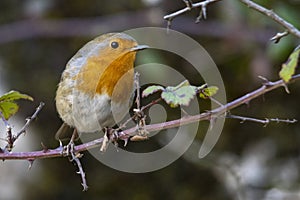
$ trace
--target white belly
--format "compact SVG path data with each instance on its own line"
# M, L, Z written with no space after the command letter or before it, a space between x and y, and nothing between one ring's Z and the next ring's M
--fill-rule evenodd
M112 103L108 95L96 95L93 97L91 97L78 91L73 90L73 94L64 99L65 101L69 101L69 105L70 110L65 115L61 114L61 118L69 125L76 128L79 133L86 132L93 132L98 131L105 127L112 127L118 122L128 113L129 107L129 98L125 103L121 104L120 103L116 104Z

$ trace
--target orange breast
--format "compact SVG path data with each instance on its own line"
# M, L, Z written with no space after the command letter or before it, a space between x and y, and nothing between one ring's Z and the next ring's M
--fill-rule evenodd
M114 101L122 102L122 100L127 99L131 94L133 90L134 72L133 70L136 52L128 52L123 55L112 61L105 59L98 59L100 58L95 56L89 58L85 65L83 66L81 71L76 78L79 82L78 83L78 89L82 91L91 96L93 96L96 94L101 94L105 93L109 95L114 97Z

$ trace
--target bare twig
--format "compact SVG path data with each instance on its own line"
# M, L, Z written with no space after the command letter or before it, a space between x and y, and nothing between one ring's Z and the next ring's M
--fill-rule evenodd
M195 8L201 7L200 10L198 17L197 17L195 22L198 23L202 18L205 19L206 19L207 15L206 13L206 9L207 5L215 2L222 1L220 0L208 0L196 3L192 3L192 1L188 0L183 0L186 5L186 7L182 9L172 13L164 16L164 19L168 21L167 28L168 31L171 25L172 20L176 17Z
M139 77L140 75L137 71L135 74L136 96L136 103L137 105L136 109L133 109L134 113L134 117L137 121L138 133L139 136L145 136L146 139L147 137L148 132L144 129L145 123L146 125L145 118L146 120L146 115L144 113L141 109L141 103L140 92L140 88Z
M299 38L300 38L300 31L290 23L285 20L271 10L267 9L264 7L250 0L238 0L241 2L247 5L248 7L253 9L269 17L279 24L283 26L283 27L287 29L287 32L292 34ZM284 35L279 37L279 36L274 36L273 38L275 37L275 42L277 37L281 38L288 34L284 34Z
M280 32L278 33L269 40L274 41L274 43L278 43L281 39L282 38L286 36L287 34L288 36L288 31L283 31L285 32Z
M262 95L268 92L276 89L285 85L284 80L279 80L274 82L269 82L268 84L264 84L259 88L247 94L228 103L213 110L203 113L196 115L190 116L186 116L180 119L170 121L156 124L151 124L144 127L149 132L172 128L200 121L209 120L217 116L219 116L225 113ZM0 154L0 159L5 160L7 159L12 160L21 160L33 158L35 159L39 158L62 157L61 151L61 147L54 149L50 149L45 152L44 150L31 152L18 152L14 153L2 152ZM99 146L102 142L104 138L100 138L74 147L74 152L81 152ZM127 139L131 136L136 135L137 127L135 127L119 132L113 135L114 139ZM289 83L300 80L300 74L296 74L298 75L294 75Z
M194 3L193 3L189 6L186 7L182 9L172 13L164 16L164 19L170 21L174 18L189 11L194 8L202 7L203 8L212 3L214 3L222 0L207 0L205 1ZM206 13L202 13L204 17L205 16L206 18Z
M79 159L81 158L83 154L71 152L72 160L70 161L75 161L77 166L79 170L77 173L81 175L83 190L83 191L87 191L88 189L87 181L86 180L85 173L83 169L82 165Z
M299 38L300 38L300 32L295 26L288 22L284 19L271 10L264 7L250 0L238 0L241 2L248 6L248 7L253 9L263 14L272 19L286 29L284 32L280 32L270 39L270 40L276 42L274 43L278 43L281 38L284 37L290 33L294 35ZM202 18L205 19L207 15L206 12L207 5L223 0L207 0L195 3L190 3L190 1L184 0L182 0L186 3L186 7L170 14L164 16L164 20L168 20L168 28L170 27L171 23L171 22L174 18L191 10L191 9L201 7L198 17L196 19L196 23L198 23Z
M35 112L33 113L31 117L27 118L26 121L25 125L23 126L19 132L14 135L12 135L12 130L10 126L7 126L7 144L5 148L6 150L11 151L13 147L15 141L24 133L26 133L26 130L32 121L36 118L38 114L41 110L43 108L44 104L45 103L41 102L38 107L37 107Z
M204 19L204 21L207 17L206 10L206 6L201 6L201 9L200 9L198 17L196 19L195 23L199 23L201 19Z
M26 130L30 124L35 118L36 120L36 118L38 114L42 109L45 104L42 102L41 101L38 107L37 107L35 112L34 112L32 116L26 119L26 123L25 124L21 129L14 137L14 139L13 137L14 141L18 139L18 138L21 134L26 133Z
M141 110L142 111L143 111L156 104L162 100L161 96L160 98L157 99L142 107Z
M247 121L251 121L253 122L265 124L263 125L266 126L271 122L284 123L295 123L298 121L295 119L291 119L293 120L287 119L271 118L260 119L256 118L240 116L228 114L227 116L226 114L226 118L235 119L241 120L242 121L239 123L243 123Z
M5 151L3 150L11 151L13 147L13 141L12 128L8 122L3 115L1 111L0 114L0 116L6 128L6 139L2 139L7 142L7 144L4 150L2 149L0 149L0 152Z
M140 90L139 77L140 75L137 71L135 74L134 81L136 89L136 99L135 101L137 105L137 108L136 109L140 110L141 101L140 94Z

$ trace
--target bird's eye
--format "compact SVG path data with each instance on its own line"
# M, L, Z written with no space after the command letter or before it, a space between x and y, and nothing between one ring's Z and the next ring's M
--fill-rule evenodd
M114 42L111 43L111 47L114 49L115 49L119 47L119 43L114 41Z

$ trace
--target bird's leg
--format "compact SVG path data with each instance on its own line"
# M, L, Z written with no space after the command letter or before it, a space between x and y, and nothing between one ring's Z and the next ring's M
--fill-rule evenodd
M67 131L69 127L66 123L63 123L56 133L55 135L55 139L57 140L61 140L61 136L65 134Z
M113 134L115 130L111 128L106 127L103 129L104 133L102 144L100 148L101 153L102 152L105 152L109 144L109 141L110 143L112 137L111 137Z
M74 154L74 142L76 139L77 137L78 139L78 133L76 129L74 129L72 136L69 142L66 146L63 147L62 154L66 156L68 156Z

